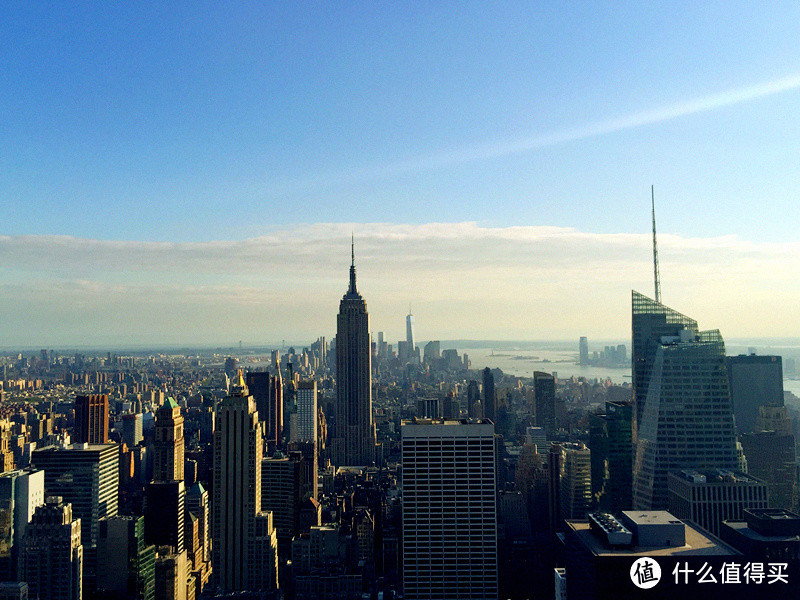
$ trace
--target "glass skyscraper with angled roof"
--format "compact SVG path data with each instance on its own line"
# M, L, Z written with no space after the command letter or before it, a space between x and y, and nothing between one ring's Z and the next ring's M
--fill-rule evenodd
M687 468L704 469L717 468L735 470L738 466L732 410L728 382L724 342L718 330L699 332L696 321L633 291L633 381L635 408L635 452L633 476L633 505L635 510L660 510L668 508L667 477L669 472Z

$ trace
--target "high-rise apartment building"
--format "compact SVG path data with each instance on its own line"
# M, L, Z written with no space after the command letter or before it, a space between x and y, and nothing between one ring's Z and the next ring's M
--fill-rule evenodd
M154 468L153 481L182 481L184 477L184 459L185 455L184 428L184 418L181 413L181 409L172 397L166 399L164 403L158 410L155 417Z
M356 289L356 273L353 256L350 269L350 282L348 290L341 301L337 320L336 351L336 416L332 441L332 458L335 465L371 465L374 460L376 439L372 413L371 355L369 328L369 318L365 301Z
M107 394L93 394L91 395L80 395L75 397L75 443L106 444L109 440L109 402Z
M668 508L667 478L668 472L684 469L715 469L736 470L738 466L733 419L728 383L724 342L718 330L699 332L695 322L633 291L634 367L634 392L639 413L633 476L633 506L635 510L660 510ZM643 400L641 394L643 387L648 391Z
M81 525L79 519L73 517L71 505L63 502L60 497L49 496L45 504L37 508L26 530L23 561L23 580L28 583L30 596L42 600L82 600L83 550L81 543Z
M401 429L402 446L403 532L403 576L405 597L409 600L440 599L494 599L498 598L494 426L489 421L418 421L403 421Z
M224 593L243 590L267 590L277 588L277 542L272 525L272 514L260 512L262 445L255 402L249 391L240 372L232 384L230 395L222 400L218 407L217 428L214 435L213 540L213 576L218 590ZM271 560L274 569L254 568Z

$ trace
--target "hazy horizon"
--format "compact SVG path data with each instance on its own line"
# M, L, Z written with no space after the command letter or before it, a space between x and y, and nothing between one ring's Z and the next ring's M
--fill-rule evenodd
M347 286L351 234L355 235L359 289L367 301L372 329L400 339L410 304L420 338L572 339L577 337L625 339L630 329L630 290L652 293L650 186L654 185L664 303L726 337L800 337L800 243L797 239L800 139L800 40L795 31L800 5L647 5L469 2L458 6L356 3L321 7L279 2L177 7L137 4L0 4L0 31L7 42L0 85L4 177L0 178L0 347L205 345L267 339L309 339L334 330L339 301Z

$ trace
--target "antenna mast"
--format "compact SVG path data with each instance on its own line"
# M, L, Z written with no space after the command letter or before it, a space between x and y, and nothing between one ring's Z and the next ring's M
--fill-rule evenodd
M660 282L660 277L658 261L658 256L656 232L656 227L654 203L654 186L651 184L651 195L652 217L653 247L654 276L655 294L655 301L661 305Z

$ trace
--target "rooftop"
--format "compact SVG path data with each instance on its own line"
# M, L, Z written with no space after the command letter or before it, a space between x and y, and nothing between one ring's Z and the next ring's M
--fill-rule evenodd
M591 531L589 521L567 520L566 524L569 530L573 531L581 543L585 547L595 556L628 556L632 557L641 556L678 556L685 555L722 556L741 555L737 550L689 523L685 523L686 542L684 546L646 547L635 546L627 548L607 547L600 538ZM662 512L675 519L665 511L652 511L656 512Z

